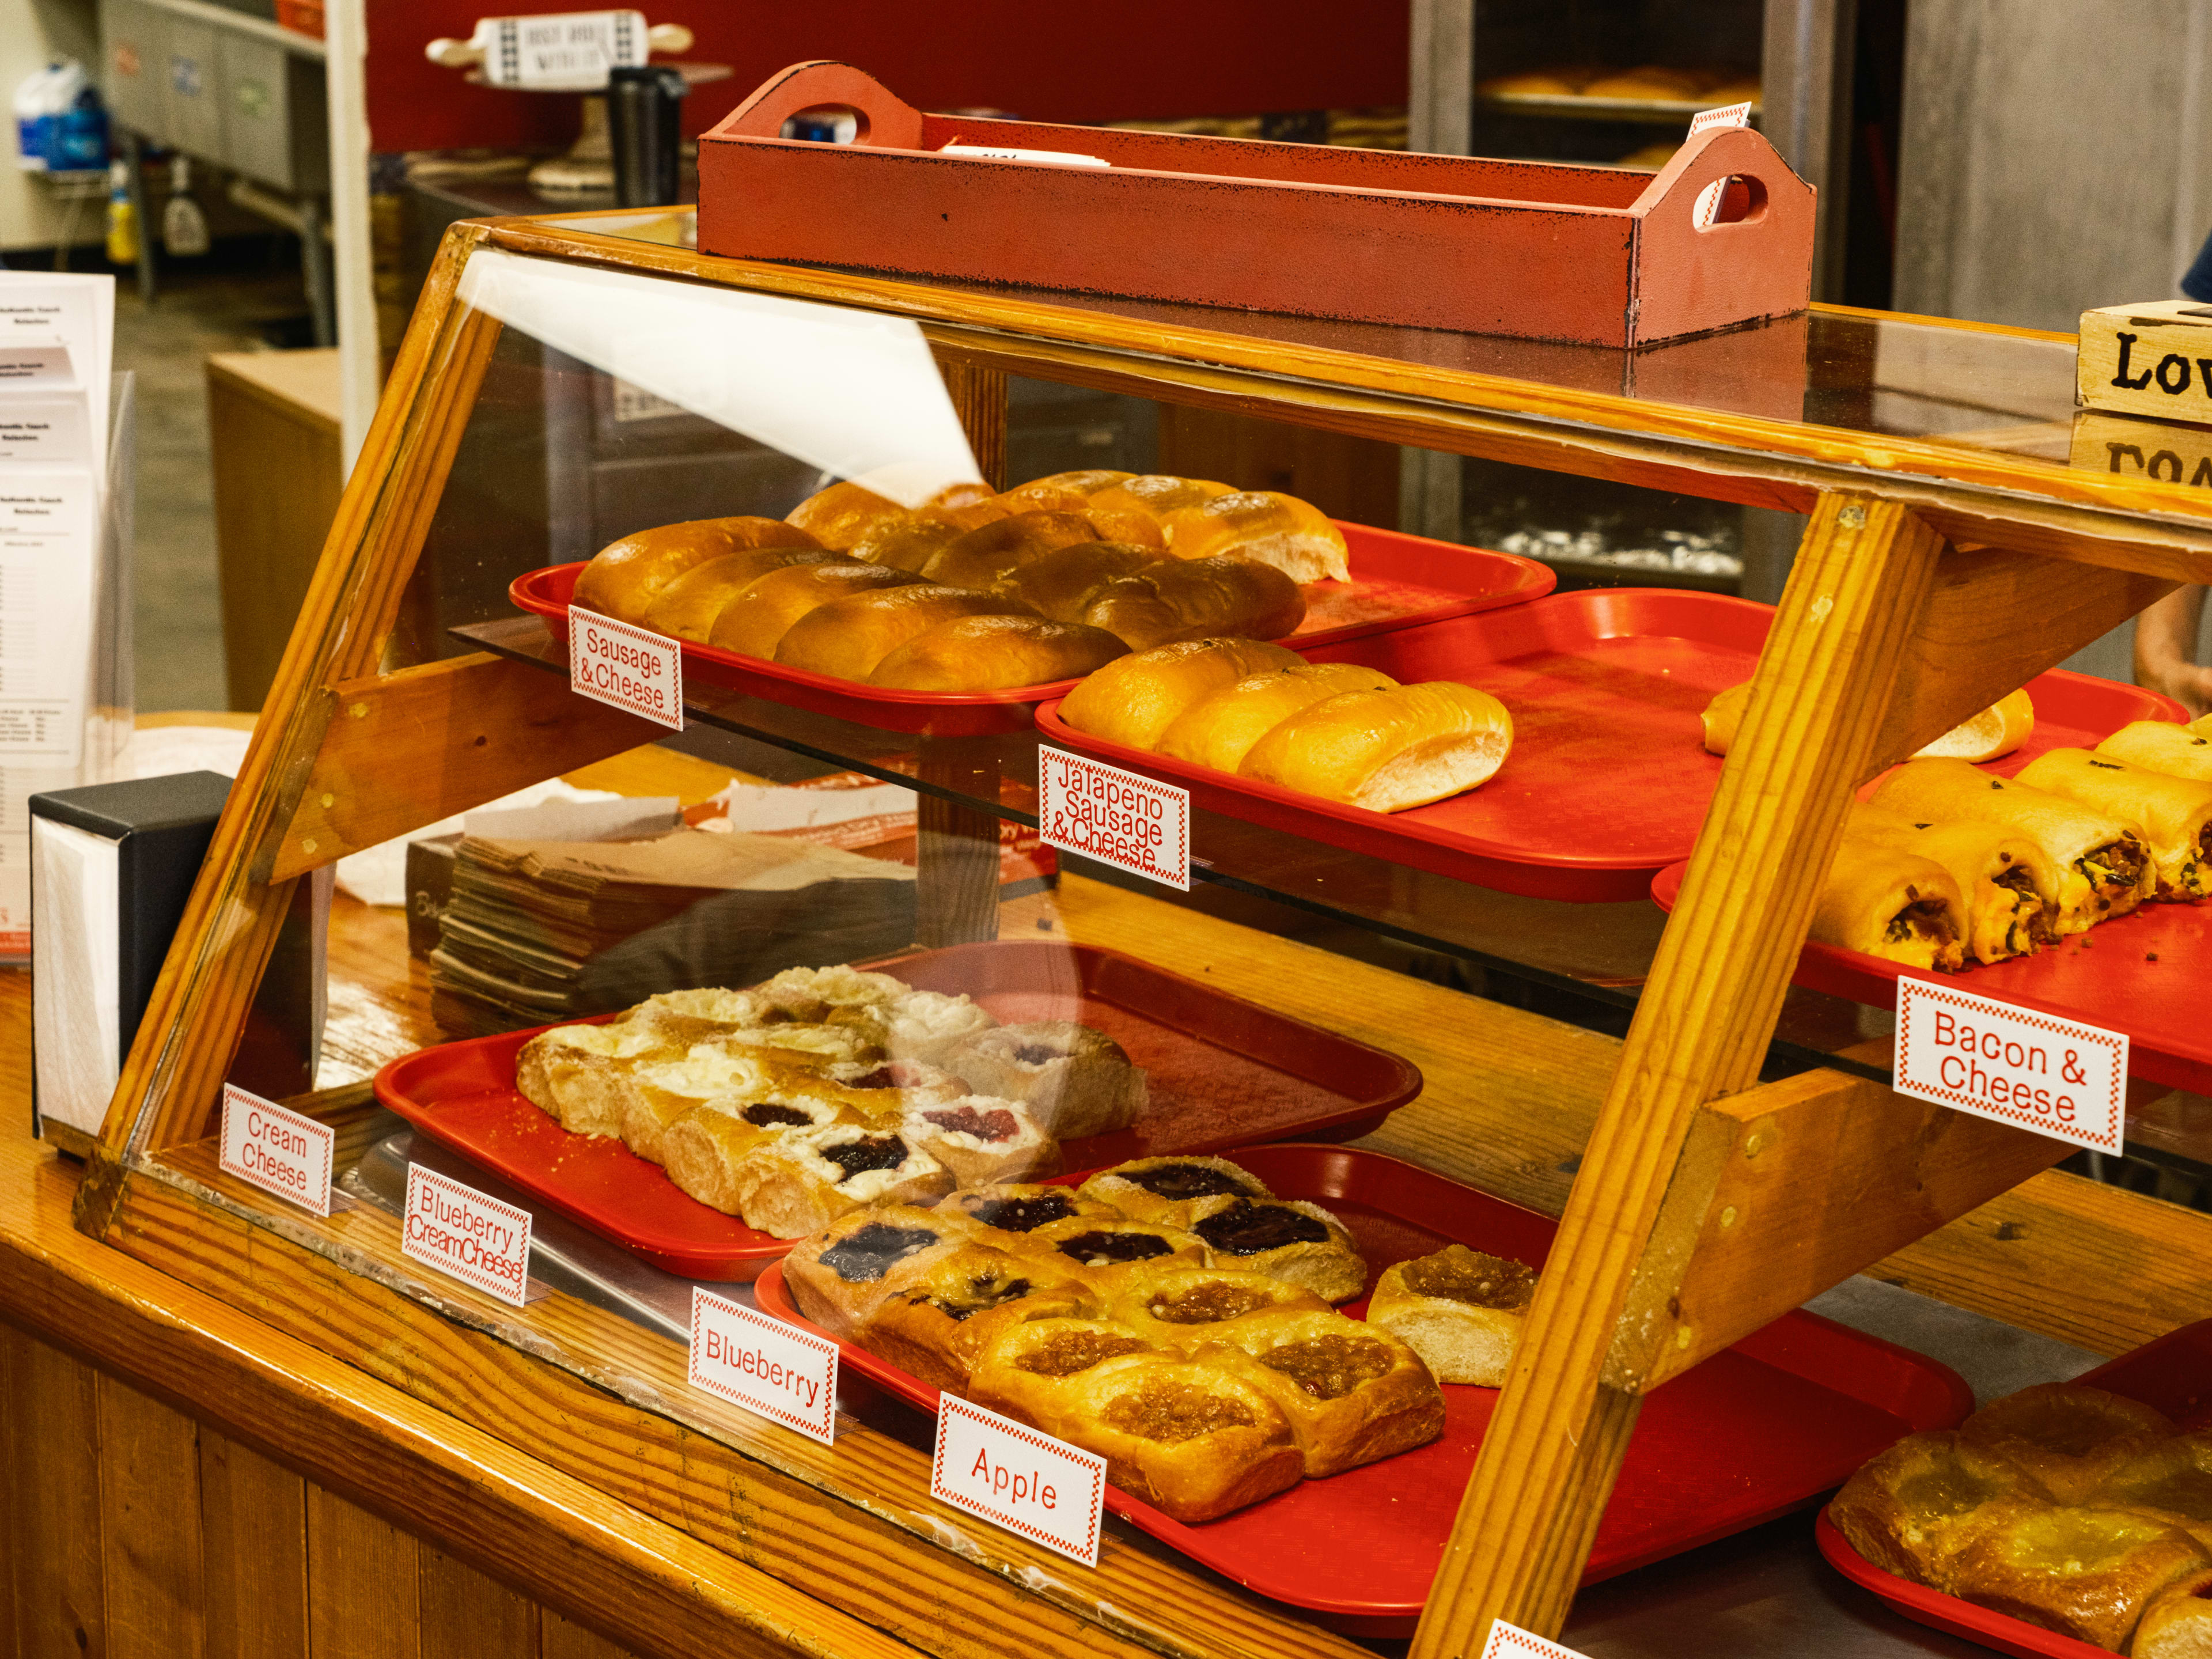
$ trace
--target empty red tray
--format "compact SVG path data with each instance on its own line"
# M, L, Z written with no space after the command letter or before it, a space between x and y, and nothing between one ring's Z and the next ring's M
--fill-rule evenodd
M1972 1405L1965 1382L1939 1363L1809 1314L1796 1311L1661 1388L1646 1402L1586 1571L1584 1583L1610 1577L1785 1514L1823 1493L1906 1432L1954 1425ZM1330 1626L1364 1637L1405 1637L1419 1617L1498 1394L1486 1388L1446 1386L1446 1433L1431 1446L1287 1492L1210 1523L1186 1526L1110 1487L1106 1506L1139 1528L1258 1593L1311 1611ZM1351 1229L1371 1272L1455 1241L1540 1267L1555 1229L1550 1220L1383 1154L1337 1146L1290 1145L1245 1148L1230 1154L1282 1195L1323 1202ZM935 1410L939 1392L859 1347L842 1344L841 1363L925 1409ZM755 1292L762 1308L803 1325L777 1268L760 1279Z
M1269 1137L1356 1138L1420 1092L1421 1073L1405 1060L1110 951L1039 939L966 944L872 963L923 989L972 995L1003 1023L1074 1019L1113 1036L1149 1074L1150 1105L1130 1130L1065 1142L1068 1164L1085 1169L1146 1155L1201 1152ZM374 1081L379 1100L420 1131L647 1261L688 1278L749 1280L790 1247L682 1194L661 1170L614 1139L571 1134L514 1090L515 1054L535 1030L441 1045L389 1062Z
M1554 594L1506 611L1410 627L1306 652L1310 660L1376 666L1403 682L1454 679L1498 696L1515 720L1513 750L1497 775L1479 788L1429 806L1390 815L1328 801L1096 738L1066 725L1055 701L1038 709L1037 727L1048 740L1190 787L1195 806L1503 891L1581 902L1641 898L1661 868L1689 856L1722 767L1703 747L1700 714L1715 693L1750 678L1774 614L1771 607L1724 596L1667 589L1612 589ZM2018 763L2048 747L2094 740L2130 720L2168 717L2177 706L2149 691L2056 670L2032 682L2039 731Z
M1308 584L1309 617L1286 642L1304 649L1426 621L1479 612L1549 594L1558 580L1549 566L1525 557L1340 522L1348 545L1352 580ZM981 735L1024 729L1038 703L1065 696L1075 679L976 694L929 693L875 688L687 641L681 648L687 678L877 728L945 736ZM556 641L566 642L568 608L582 562L530 571L510 584L509 597L518 607L543 617Z
M1865 1560L1822 1512L1815 1524L1816 1542L1832 1565L1911 1620L2023 1659L2102 1659L2107 1650L1982 1607L1889 1573ZM2212 1425L2212 1321L2203 1321L2175 1330L2075 1380L2154 1406L2185 1430L2200 1431Z

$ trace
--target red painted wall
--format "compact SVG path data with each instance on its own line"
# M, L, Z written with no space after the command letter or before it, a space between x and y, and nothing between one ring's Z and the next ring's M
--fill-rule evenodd
M710 125L777 69L811 58L842 58L870 71L902 98L925 110L993 106L1036 120L1076 122L1404 104L1407 94L1407 0L957 0L929 5L913 0L670 0L641 5L649 22L682 21L698 36L689 58L732 65L732 79L698 88L686 102L686 132ZM559 143L574 134L576 99L477 88L422 58L424 43L440 35L466 37L485 9L479 0L370 0L368 104L373 147L381 151Z

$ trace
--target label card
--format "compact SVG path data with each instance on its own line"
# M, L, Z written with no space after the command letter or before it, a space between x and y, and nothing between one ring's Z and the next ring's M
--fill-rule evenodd
M1741 127L1747 125L1753 106L1749 100L1698 112L1692 118L1686 136L1693 137L1704 131L1717 127ZM1723 179L1714 181L1701 192L1694 207L1694 222L1699 229L1710 228L1716 222L1727 181Z
M219 1164L226 1172L324 1218L332 1213L331 1182L335 1136L331 1127L228 1083L222 1092Z
M792 1428L823 1443L834 1443L839 1357L836 1344L744 1305L695 1286L691 1311L689 1379L692 1385Z
M1006 1528L1091 1567L1097 1565L1106 1460L946 1393L940 1399L931 1495L992 1523Z
M1040 837L1046 844L1103 861L1182 891L1190 891L1189 791L1047 745L1038 747Z
M2037 1131L2072 1144L2116 1154L2122 1151L2130 1041L2125 1035L2055 1018L1933 982L1899 978L1894 1085L1900 1093Z
M532 1223L529 1213L413 1164L410 1168L403 1227L403 1255L518 1307L532 1299L527 1273Z
M1480 1659L1584 1659L1582 1655L1554 1641L1524 1631L1501 1620L1494 1620Z
M973 159L1022 161L1101 168L1111 166L1105 159L1081 153L975 145L951 143L943 145L938 154Z
M606 87L611 68L643 65L648 52L647 30L641 12L624 9L483 19L478 21L472 43L483 48L482 74L489 85L594 92Z
M568 611L572 691L678 731L684 729L681 647L677 640L572 605Z

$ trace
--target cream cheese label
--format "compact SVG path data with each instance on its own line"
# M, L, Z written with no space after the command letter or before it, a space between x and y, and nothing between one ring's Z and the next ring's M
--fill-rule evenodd
M2130 1042L2126 1035L2073 1022L1933 982L1902 976L1899 981L1898 1027L1895 1048L1895 1088L1906 1095L2030 1129L2075 1145L2116 1154L2122 1151Z
M1097 1566L1107 1465L1104 1459L947 1393L941 1396L931 1487L932 1496L978 1517L1019 1534L1087 1565Z
M532 1299L528 1272L532 1218L527 1212L415 1164L410 1167L402 1237L403 1255L520 1308Z
M691 1310L689 1379L692 1385L797 1431L826 1445L835 1442L839 1353L834 1343L752 1309L702 1289L695 1287Z
M220 1167L226 1172L324 1218L331 1213L331 1176L335 1137L331 1128L236 1086L225 1084L222 1103Z

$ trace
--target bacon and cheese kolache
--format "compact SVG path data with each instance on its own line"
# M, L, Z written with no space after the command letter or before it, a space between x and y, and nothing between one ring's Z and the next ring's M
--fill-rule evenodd
M2155 876L2155 896L2162 901L2186 902L2205 896L2212 880L2212 784L2150 770L2085 750L2070 748L2049 750L2021 771L2021 781L2138 826L2145 836Z
M1846 838L1840 847L1818 899L1808 932L1814 940L1919 969L1955 972L1964 966L1967 926L1965 902L1959 884L1940 864L1897 847Z
M2022 835L2039 847L2049 867L2058 872L2054 932L2062 937L2084 932L2097 922L2134 910L2154 888L2154 872L2142 834L2133 823L2015 781L1997 778L1960 759L1911 761L1893 772L1873 795L1874 804L1920 823L1936 823L1964 819L1991 823Z
M2032 840L1996 825L1966 819L1942 823L1917 822L1877 806L1855 805L1846 824L1845 840L1871 847L1893 847L1941 865L1958 884L1965 905L1966 951L1984 964L2032 952L2051 938L2051 908L2057 899L2057 874Z
M2212 782L2212 728L2202 731L2167 721L2136 721L2119 729L2096 746L2097 755L2142 769L2180 778Z
M2022 689L1974 715L1918 750L1914 758L1955 758L1974 763L1993 760L2016 751L2033 732L2034 715L2032 700ZM1704 746L1711 754L1725 756L1734 745L1748 699L1750 685L1746 683L1722 691L1711 700L1703 715Z

